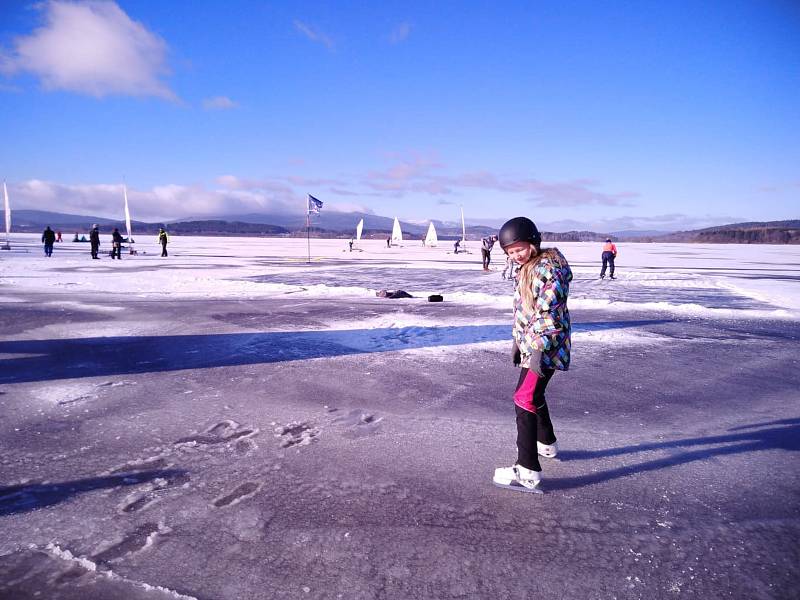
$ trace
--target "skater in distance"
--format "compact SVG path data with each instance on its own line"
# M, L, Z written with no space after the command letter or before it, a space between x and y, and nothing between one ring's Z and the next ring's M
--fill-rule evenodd
M163 227L159 229L158 240L161 245L162 249L161 257L167 257L168 255L167 249L167 245L169 241L169 237L167 233Z
M97 224L93 224L89 237L90 243L90 250L92 259L99 259L98 252L99 252L100 240L99 227Z
M491 259L491 252L493 247L498 238L497 234L482 238L481 255L482 253L483 269L485 271L489 271L489 267Z
M121 250L123 238L118 228L114 228L112 235L112 250L111 257L112 259L116 258L121 260Z
M539 455L552 459L557 453L557 442L545 397L545 389L556 370L567 371L570 361L570 320L567 302L572 274L566 259L557 248L541 249L541 236L534 222L525 217L516 217L505 223L499 231L499 243L504 252L519 265L518 281L514 295L514 311L512 357L514 365L522 367L513 397L516 416L518 457L514 466L495 469L493 481L496 485L527 492L540 492L541 470Z
M607 267L610 267L609 274L610 279L615 279L614 273L615 271L615 266L614 262L617 255L617 249L610 237L606 239L603 247L603 251L601 256L602 262L602 266L600 274L600 278L604 280Z
M44 250L45 256L50 257L52 256L53 248L56 239L56 235L48 225L42 235L42 242L44 245Z

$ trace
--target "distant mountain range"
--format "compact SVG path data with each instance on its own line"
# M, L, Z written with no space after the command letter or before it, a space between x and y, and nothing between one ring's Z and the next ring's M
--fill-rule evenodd
M630 230L614 232L574 231L562 232L543 232L544 241L603 241L610 235L615 241L632 242L754 243L781 244L800 244L800 220L783 221L739 223L688 231L671 232ZM155 234L162 225L170 232L189 235L208 235L231 236L237 235L306 236L306 221L304 215L290 214L251 214L187 219L165 223L132 221L133 234ZM40 232L47 226L63 232L66 239L71 232L85 234L95 222L105 231L116 227L124 231L124 221L98 217L32 210L15 210L12 214L12 231L29 232ZM353 236L359 219L364 219L363 238L384 238L390 235L394 219L377 215L355 212L348 213L329 211L312 216L311 236L315 237L348 238ZM462 233L460 223L433 220L439 238L446 240L460 239ZM427 231L428 223L401 221L402 233L410 239L421 239ZM467 225L467 239L474 240L496 233L498 228L482 225Z
M166 223L133 221L132 226L134 233L155 233L162 226L175 233L206 235L282 235L287 236L306 235L306 219L304 215L292 214L251 214L190 218ZM354 235L358 220L364 219L363 238L381 238L391 234L394 219L377 215L357 212L346 213L329 211L311 217L311 235L315 237L329 237L348 238ZM15 210L12 217L13 231L38 232L48 225L56 231L86 233L95 222L103 229L118 228L124 232L124 221L92 216L84 216L34 210ZM434 221L438 236L443 239L460 239L462 234L461 223ZM428 220L423 223L401 221L402 233L410 238L422 239L428 228ZM467 239L477 239L496 232L495 228L479 225L468 225L466 229Z

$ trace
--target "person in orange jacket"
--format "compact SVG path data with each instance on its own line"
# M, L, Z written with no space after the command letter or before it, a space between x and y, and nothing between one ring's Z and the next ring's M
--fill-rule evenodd
M614 279L615 266L614 262L617 255L617 249L610 237L606 239L603 247L603 251L601 256L602 260L602 266L600 274L601 279L605 278L607 267L609 267L609 275L610 279Z

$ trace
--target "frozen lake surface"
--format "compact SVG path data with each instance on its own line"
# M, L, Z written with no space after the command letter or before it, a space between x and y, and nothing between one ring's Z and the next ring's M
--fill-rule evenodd
M467 244L473 254L452 255L452 243L424 249L418 241L387 249L384 241L362 241L360 251L348 253L346 240L312 240L310 263L305 239L174 237L165 259L153 240L140 240L137 256L91 261L87 244L57 243L52 259L44 258L36 235L15 235L0 264L0 598L106 599L417 598L795 598L800 585L800 376L797 347L800 334L800 247L623 243L614 280L599 280L599 244L559 243L575 274L569 302L574 324L574 359L570 372L557 374L547 391L562 454L543 465L545 495L518 494L491 486L492 470L515 460L512 391L518 374L508 359L511 284L499 276L504 262L496 249L490 274L481 270L477 242ZM374 296L377 289L406 290L415 298L391 300ZM432 292L444 295L442 304L424 300Z

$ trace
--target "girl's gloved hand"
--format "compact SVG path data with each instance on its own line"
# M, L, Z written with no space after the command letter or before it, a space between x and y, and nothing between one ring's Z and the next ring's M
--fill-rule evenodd
M512 349L511 353L512 359L514 366L519 366L521 362L521 354L518 346L516 341L512 339Z

